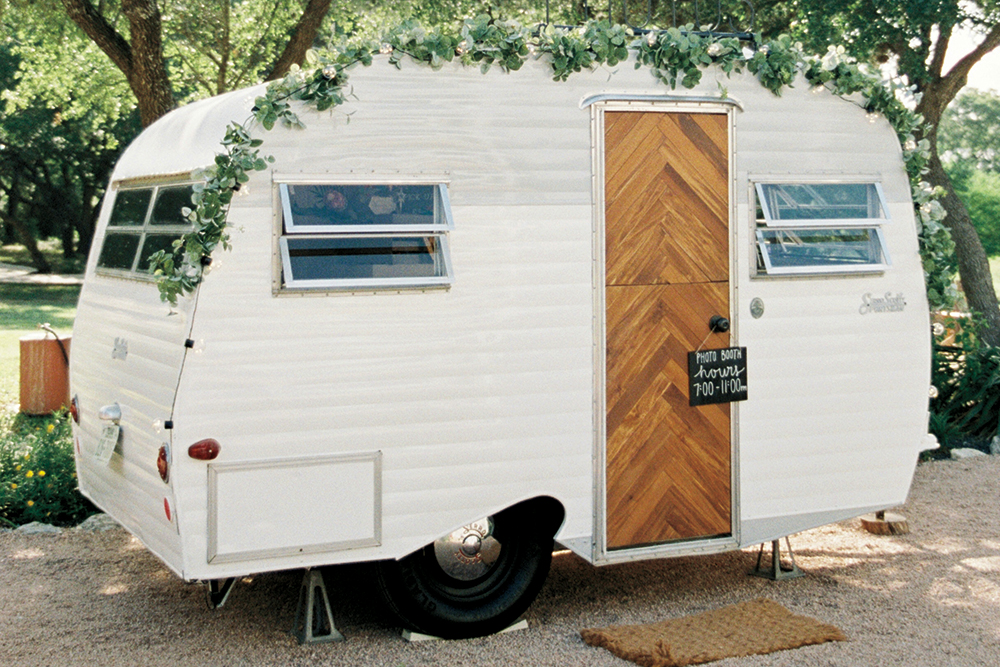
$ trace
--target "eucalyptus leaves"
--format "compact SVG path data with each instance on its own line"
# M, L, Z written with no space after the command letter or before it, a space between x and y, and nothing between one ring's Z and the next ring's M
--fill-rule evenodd
M799 46L784 36L753 49L734 38L698 33L693 26L634 34L630 28L595 20L575 29L548 27L535 31L516 23L482 15L464 21L457 33L426 29L411 20L385 31L380 41L350 39L323 53L309 52L306 69L294 69L282 80L272 83L256 101L250 121L244 125L231 123L222 142L227 152L217 155L214 164L199 175L206 180L195 188L194 209L187 214L194 230L175 243L173 254L160 251L150 261L163 300L175 305L179 297L192 292L202 280L216 246L228 247L226 216L234 192L248 180L250 171L266 169L269 159L259 156L260 139L252 139L248 127L253 121L269 131L278 123L291 128L305 127L292 108L291 101L303 101L320 111L341 106L349 94L347 71L356 64L370 65L375 54L385 54L396 67L406 57L437 69L456 59L468 66L478 66L483 73L496 66L507 72L519 70L529 58L543 59L550 65L554 81L565 81L575 72L619 65L635 55L635 68L648 67L655 78L671 88L698 86L705 69L714 65L725 76L746 68L769 90L778 96L802 74L810 85L824 87L846 98L860 93L865 110L886 116L900 138L920 211L932 206L933 197L919 190L917 181L928 159L927 145L915 142L913 133L923 121L902 103L898 88L848 59L841 49L833 48L824 57L806 57ZM950 284L949 263L941 259L950 255L951 239L941 224L922 215L922 251L932 305L947 297L945 285Z
M249 171L265 169L267 161L259 156L258 148L263 142L259 139L252 139L245 128L233 122L227 128L222 144L227 149L225 154L217 154L214 165L192 175L204 181L193 186L192 202L195 206L194 210L183 208L182 212L192 224L193 230L174 243L174 253L161 250L150 257L150 264L158 278L157 284L163 300L175 305L179 296L193 292L203 277L213 251L219 245L229 249L229 238L226 222L229 205L235 192L249 180Z

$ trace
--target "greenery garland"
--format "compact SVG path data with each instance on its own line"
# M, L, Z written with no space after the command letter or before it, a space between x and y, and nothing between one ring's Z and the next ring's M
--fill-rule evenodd
M530 58L547 58L555 81L565 81L575 72L616 65L636 54L635 68L649 67L656 78L672 89L697 87L704 69L714 65L727 76L745 67L770 91L777 96L801 74L810 85L823 87L846 99L860 95L862 107L870 113L884 115L898 134L913 188L918 217L922 258L930 303L936 309L949 306L955 300L953 242L943 223L944 210L936 200L939 194L920 181L930 155L927 141L916 142L914 134L924 121L903 104L901 86L883 80L846 56L843 47L832 47L824 57L808 57L785 35L750 50L734 38L698 33L692 25L636 35L630 28L600 20L572 29L552 27L533 31L516 23L481 15L464 21L457 35L424 28L411 20L385 31L380 42L350 39L325 52L307 54L307 69L294 68L283 80L273 82L255 102L251 120L269 131L279 122L289 128L304 128L289 102L303 101L321 111L341 105L349 94L347 70L357 64L370 65L375 54L384 53L397 68L405 56L436 69L457 58L468 67L477 65L484 74L494 65L508 72L518 70ZM259 156L260 139L252 139L246 124L230 123L222 143L227 151L215 157L215 164L195 175L204 181L194 187L194 210L184 210L194 229L175 243L172 254L161 250L150 259L162 300L175 305L179 297L193 292L204 277L216 246L230 247L225 218L234 193L249 179L249 172L266 169L272 158Z

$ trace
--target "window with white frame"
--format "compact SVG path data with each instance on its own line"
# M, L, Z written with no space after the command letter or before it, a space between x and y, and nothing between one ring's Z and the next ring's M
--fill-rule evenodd
M183 208L192 209L192 184L170 185L161 186L121 187L115 193L115 199L97 262L98 273L143 279L152 278L149 262L151 256L161 249L172 253L174 242L190 231L191 226L182 213Z
M880 184L875 182L756 182L754 188L756 199L756 219L757 275L798 275L843 273L867 273L884 271L890 264L883 233L883 226L889 222L884 196Z
M287 289L359 289L444 287L452 282L447 233L453 228L446 186L441 183L339 183L280 183L277 187L282 217L279 244L283 287Z

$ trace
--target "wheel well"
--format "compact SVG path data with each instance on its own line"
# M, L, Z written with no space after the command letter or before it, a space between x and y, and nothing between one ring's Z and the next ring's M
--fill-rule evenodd
M565 510L561 502L549 496L540 496L523 501L503 510L500 514L517 514L519 522L527 522L540 528L549 536L554 537L564 522L565 516Z

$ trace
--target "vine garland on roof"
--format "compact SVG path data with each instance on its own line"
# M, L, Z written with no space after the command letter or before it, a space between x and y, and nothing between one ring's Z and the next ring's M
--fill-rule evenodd
M732 37L698 34L692 25L636 35L632 29L600 20L571 29L548 26L537 32L512 21L481 15L464 21L456 34L426 29L412 20L384 31L381 40L346 40L325 52L308 52L306 69L294 67L286 77L269 85L264 94L256 99L251 118L245 124L231 123L222 142L225 152L216 156L214 165L198 173L192 201L195 209L184 210L193 230L174 243L173 252L159 251L149 260L163 300L175 306L179 297L193 292L204 278L216 247L230 248L226 217L233 196L253 171L264 170L273 158L259 156L263 140L252 138L248 126L255 122L268 131L278 124L291 128L305 127L292 108L291 101L302 101L320 111L341 106L350 94L347 70L356 65L370 65L375 54L384 53L397 68L405 57L437 69L456 59L468 66L478 66L484 74L495 65L506 72L517 71L530 58L546 58L555 81L566 81L573 73L618 65L635 53L635 68L649 67L654 77L672 89L699 85L704 69L713 66L727 76L746 67L766 89L779 96L801 73L810 85L823 87L846 99L861 95L861 106L871 114L883 114L898 134L914 191L925 275L931 307L941 307L955 296L950 258L953 247L950 235L941 222L944 213L932 191L919 180L930 156L927 141L916 142L914 133L924 121L902 103L899 82L887 81L846 56L842 47L833 47L822 57L807 57L800 46L785 35L751 49Z

